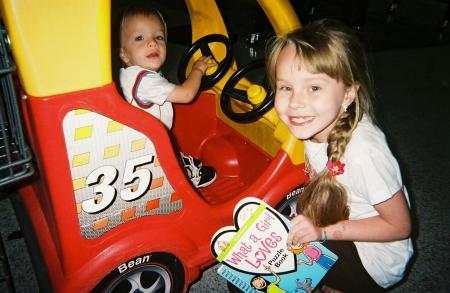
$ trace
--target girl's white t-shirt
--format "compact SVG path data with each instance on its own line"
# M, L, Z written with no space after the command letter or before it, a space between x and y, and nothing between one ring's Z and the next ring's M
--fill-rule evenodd
M172 129L173 119L173 110L172 103L166 100L175 88L175 84L171 83L158 72L149 71L139 66L131 66L120 70L120 82L123 93L128 102L137 107L142 109L159 119L168 129ZM133 89L136 88L136 97L142 104L155 104L149 108L141 108L133 97ZM147 72L138 81L138 76L143 71Z
M403 191L409 204L409 199L406 189L403 185L398 163L388 147L384 133L364 116L357 126L341 160L345 165L345 172L335 178L347 189L348 205L350 209L350 220L362 219L379 215L373 206L389 199L398 191ZM407 264L413 253L413 249L411 239L381 243L375 242L354 242L363 265L372 278L382 287L387 288L398 282L403 276ZM315 143L311 141L305 141L305 152L313 169L317 172L323 171L328 160L326 152L328 143Z

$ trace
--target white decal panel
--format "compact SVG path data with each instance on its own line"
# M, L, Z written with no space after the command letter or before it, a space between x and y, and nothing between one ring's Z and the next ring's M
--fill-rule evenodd
M113 228L131 220L144 216L160 214L167 214L180 210L182 206L182 200L174 191L160 165L156 151L152 142L140 132L126 126L99 114L82 109L70 111L64 118L63 127L66 145L71 171L73 188L78 216L82 236L89 239L96 238Z

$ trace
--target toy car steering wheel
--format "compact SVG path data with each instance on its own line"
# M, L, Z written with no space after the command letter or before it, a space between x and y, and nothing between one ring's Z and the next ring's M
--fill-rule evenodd
M211 34L203 37L194 42L191 47L187 50L181 58L178 69L178 77L180 82L184 82L186 79L186 69L190 60L196 51L197 52L199 49L203 56L210 56L217 62L217 67L212 74L203 76L201 81L200 90L202 90L210 87L221 79L225 74L230 67L232 63L233 59L233 55L232 46L230 40L226 36L219 34ZM226 54L223 60L219 61L214 55L209 46L210 43L216 43L216 42L224 44L226 48Z
M257 85L255 84L249 87L246 91L235 87L240 80L250 72L263 68L264 68L265 64L264 60L257 60L247 64L231 76L225 85L221 94L220 103L222 110L227 117L236 122L242 122L249 121L261 116L269 110L271 109L274 103L274 95L265 75L261 85ZM241 113L233 112L231 105L231 98L248 104L253 108L250 111ZM260 95L256 100L253 96ZM261 99L261 94L263 95Z

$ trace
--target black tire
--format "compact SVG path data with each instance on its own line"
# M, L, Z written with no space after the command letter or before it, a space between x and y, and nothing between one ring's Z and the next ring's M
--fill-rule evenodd
M184 285L184 272L182 264L175 256L167 253L160 252L158 253L151 253L135 257L125 262L110 273L101 281L93 291L94 292L123 293L121 292L144 292L167 293L175 293L182 292ZM131 268L129 264L133 264Z
M299 197L303 191L305 185L302 184L284 196L284 198L276 205L275 209L289 219L292 219L293 217L297 216L297 202Z

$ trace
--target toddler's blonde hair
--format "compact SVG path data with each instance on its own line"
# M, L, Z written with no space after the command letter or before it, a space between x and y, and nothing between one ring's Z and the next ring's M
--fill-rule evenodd
M160 20L164 27L164 32L166 40L167 40L167 25L161 13L158 9L142 4L131 4L125 8L122 14L120 24L120 44L122 47L122 34L125 23L130 19L136 16L142 15L143 16L155 16Z

